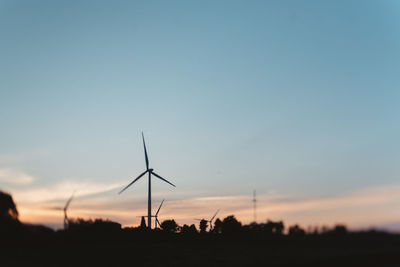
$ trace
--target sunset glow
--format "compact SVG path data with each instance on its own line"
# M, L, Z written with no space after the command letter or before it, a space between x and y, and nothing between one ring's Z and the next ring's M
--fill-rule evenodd
M258 196L257 216L260 223L269 220L282 220L288 225L299 224L305 227L319 227L326 226L330 227L336 224L345 224L354 229L367 229L373 227L381 227L396 221L400 221L400 214L396 215L395 209L400 203L400 197L397 193L400 189L400 185L391 185L393 186L371 188L333 197L308 198L300 199L275 192L265 195ZM253 221L252 195L246 196L223 196L174 199L166 201L160 214L160 220L173 218L180 224L197 224L194 218L202 217L206 218L212 216L214 210L221 209L217 217L222 218L233 214L244 223L249 223ZM137 226L140 222L140 216L146 216L146 206L145 195L138 197L129 197L121 201L113 193L118 190L114 189L105 196L78 195L72 204L69 213L69 218L83 218L87 219L104 218L120 222L125 226ZM44 223L60 229L62 225L63 214L61 210L55 210L54 207L63 207L63 199L45 200L41 199L39 194L35 202L34 192L30 193L26 192L16 193L16 200L21 199L19 207L22 221L33 223ZM153 204L153 210L159 205L159 201ZM22 196L29 196L33 199L26 198Z

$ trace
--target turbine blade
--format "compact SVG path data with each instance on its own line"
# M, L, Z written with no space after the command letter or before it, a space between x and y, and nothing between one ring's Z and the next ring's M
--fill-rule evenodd
M157 222L160 228L161 228L161 225L157 217L156 219L156 224Z
M151 173L160 179L166 182L175 187L176 187L176 186L164 178L163 178L154 172Z
M219 208L211 219L210 222L211 224L211 222L215 217L219 211Z
M144 136L143 131L142 133L142 137L144 148L145 158L146 164L146 168L148 171L149 167L149 162L146 148Z
M163 199L155 215L156 216L158 216L158 214L165 199Z
M134 180L119 192L118 194L120 194L124 191L139 179L145 174L149 171L147 170L141 174Z
M65 208L64 206L64 210L67 210L74 196L76 190L74 191L73 192L71 196L66 203Z

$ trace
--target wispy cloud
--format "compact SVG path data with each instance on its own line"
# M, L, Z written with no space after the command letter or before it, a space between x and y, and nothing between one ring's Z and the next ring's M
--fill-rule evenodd
M21 171L9 168L4 168L0 169L0 182L1 182L13 185L24 185L32 183L34 180L33 176L27 174Z
M76 195L81 197L94 195L105 192L122 187L123 183L102 183L94 182L89 180L85 181L73 180L68 180L47 186L43 186L26 189L19 189L15 190L13 194L17 200L26 203L39 203L58 202L63 200L69 198L72 192L77 191Z

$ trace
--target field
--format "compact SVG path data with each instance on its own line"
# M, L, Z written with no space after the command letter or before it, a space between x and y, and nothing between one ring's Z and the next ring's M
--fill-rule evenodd
M283 237L267 239L250 238L235 236L226 237L207 235L200 235L190 238L180 236L176 234L144 234L140 235L118 234L114 236L102 236L90 235L83 237L58 233L45 236L2 240L1 245L2 262L1 266L168 266L332 266L400 266L400 236L380 233L368 233L348 234L342 237L307 236L299 238L293 238Z

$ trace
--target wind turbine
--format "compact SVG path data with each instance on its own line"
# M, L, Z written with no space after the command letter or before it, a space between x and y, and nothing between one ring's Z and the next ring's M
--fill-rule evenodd
M212 227L212 222L219 211L219 208L214 215L210 220L206 220L208 222L209 222L210 226L210 230L211 232L213 228ZM206 219L194 219L200 221L202 220L204 220Z
M63 209L64 213L64 229L65 231L68 227L69 222L68 221L67 211L70 204L74 196L75 192L76 191L74 191L71 196L66 203L66 204Z
M170 182L154 172L153 168L149 168L149 162L143 132L142 133L142 137L144 149L145 158L146 166L146 171L141 174L129 184L118 193L119 194L120 194L124 191L143 176L147 173L148 173L148 228L151 229L151 217L152 219L151 210L151 176L153 175L167 183L175 187L175 185Z
M158 214L164 201L164 198L160 205L155 215L154 214L155 222L155 229L157 229L157 223L161 229L161 225L159 221L158 220Z

